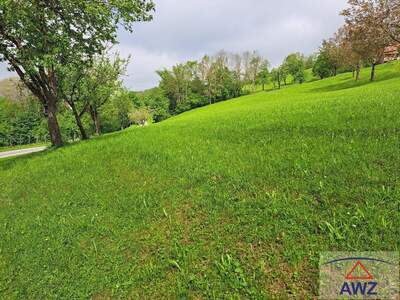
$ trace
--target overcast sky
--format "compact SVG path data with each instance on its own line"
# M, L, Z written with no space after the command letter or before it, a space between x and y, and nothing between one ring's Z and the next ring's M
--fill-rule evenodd
M158 84L158 77L154 71L172 66L176 63L200 58L203 54L213 54L221 50L232 52L240 52L248 50L256 50L270 61L274 65L279 64L288 53L299 51L308 54L315 52L318 48L323 38L329 38L343 22L343 18L338 14L346 5L347 0L193 0L155 0L156 8L153 21L149 23L141 23L136 25L134 33L120 32L120 44L118 48L123 56L132 55L125 84L129 89L140 90L153 87ZM0 69L0 78L11 77L4 65Z

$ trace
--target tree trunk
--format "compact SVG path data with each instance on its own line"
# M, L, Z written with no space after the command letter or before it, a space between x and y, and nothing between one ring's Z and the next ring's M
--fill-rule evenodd
M97 109L92 106L90 108L90 114L93 122L95 126L95 129L96 135L101 135L101 131L100 120L98 114Z
M56 147L60 147L64 145L63 144L61 133L57 119L57 108L56 101L55 97L49 97L49 99L47 99L47 105L46 109L48 125L52 146Z
M101 129L99 117L97 111L95 114L94 120L95 124L96 132L97 135L101 135Z
M81 135L81 139L83 140L87 140L88 138L88 136L85 130L78 112L74 103L72 102L73 103L69 103L73 112L74 118L75 116L76 123L79 129Z
M355 69L353 67L352 72L352 78L356 77L355 76Z
M360 64L358 64L356 70L356 81L359 81L360 77Z
M337 67L334 67L334 76L337 76Z
M374 81L375 75L375 69L376 65L374 62L372 65L371 71L371 75L370 80L371 82Z
M265 83L263 82L262 86L262 90L265 91Z

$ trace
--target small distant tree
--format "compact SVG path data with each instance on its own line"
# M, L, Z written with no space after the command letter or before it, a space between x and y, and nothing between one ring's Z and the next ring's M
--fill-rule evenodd
M160 83L160 87L164 92L166 96L170 99L170 112L176 112L180 110L184 111L190 108L189 98L192 92L192 88L191 83L194 78L195 66L196 62L190 62L173 66L171 70L165 69L157 72L161 79ZM211 65L212 65L211 61L209 67L207 64L207 69L204 69L205 75L205 79L207 83L207 90L210 102L214 94L213 87L213 82L211 82Z
M129 95L129 92L123 88L115 91L110 100L104 105L101 117L113 126L108 127L108 131L122 130L130 126L131 122L130 115L133 110L133 104Z
M305 78L304 69L304 57L302 54L298 53L294 53L287 56L283 64L283 68L287 70L290 75L294 78L294 81L300 83L300 84L304 82Z
M257 79L262 63L262 58L256 51L252 53L252 54L250 62L250 68L249 70L250 80L254 88L256 87Z
M243 77L243 83L244 85L251 84L251 62L252 56L251 52L247 51L242 54L242 59Z
M130 102L133 103L134 109L138 109L144 107L151 111L154 122L158 122L162 121L166 119L170 116L169 109L169 100L164 94L163 90L157 87L152 89L141 92L129 92L128 94Z
M305 69L312 69L315 63L317 58L317 54L312 54L310 55L306 57L305 56L304 65Z
M279 76L282 83L283 82L285 86L289 83L287 82L288 78L289 74L290 76L288 65L284 63L278 68L279 72Z
M235 97L237 97L241 95L242 90L243 86L242 71L242 56L239 54L231 54L230 61L230 66L234 81L235 81L236 89Z
M278 86L279 90L281 88L282 76L282 68L280 67L276 68L273 68L271 71L271 77L274 87Z
M329 61L329 63L332 69L332 75L336 77L339 68L341 67L342 63L342 58L340 46L340 37L335 33L334 37L328 40L324 40L323 43L322 47Z
M344 61L343 54L343 50L341 47L342 37L339 33L335 33L334 37L328 40L323 40L322 45L319 50L319 52L313 70L314 75L318 76L322 79L331 76L336 76L339 68L343 65Z
M262 86L262 90L265 91L265 86L268 82L269 74L269 70L270 64L268 60L264 60L261 64L260 70L258 74L258 79Z
M323 79L331 76L332 74L332 66L327 53L322 49L318 55L317 58L313 67L313 74L321 79Z

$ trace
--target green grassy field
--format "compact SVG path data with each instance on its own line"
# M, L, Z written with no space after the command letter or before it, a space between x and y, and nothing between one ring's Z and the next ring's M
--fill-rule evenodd
M399 189L400 167L400 63L378 66L376 83L368 83L368 70L363 70L361 82L355 83L349 73L325 80L293 86L277 91L263 92L191 111L147 128L136 128L120 133L54 150L0 162L0 299L229 299L312 298L318 292L318 268L319 252L326 250L399 250L400 238Z

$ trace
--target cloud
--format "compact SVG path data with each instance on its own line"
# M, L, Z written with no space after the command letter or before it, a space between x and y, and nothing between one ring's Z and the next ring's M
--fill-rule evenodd
M128 66L127 75L125 79L125 85L129 88L135 90L141 90L146 88L155 86L159 79L159 78L155 71L170 67L179 62L179 58L164 52L154 52L138 47L130 47L123 45L119 45L117 48L122 57L126 58L130 55L130 63Z
M256 50L270 60L273 65L279 64L288 53L298 51L309 54L317 50L322 40L331 36L344 21L338 14L346 5L347 0L244 0L155 0L156 6L156 11L152 22L136 24L134 33L120 32L119 37L121 43L118 47L123 55L132 54L132 60L128 69L129 76L125 78L126 87L137 90L148 88L158 85L158 78L155 71L183 61L200 58L204 54L213 54L220 50L225 50L231 52L241 52L247 50ZM0 71L0 77L4 73Z

